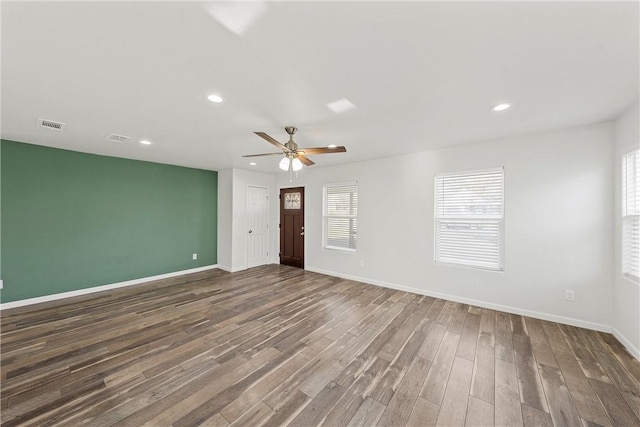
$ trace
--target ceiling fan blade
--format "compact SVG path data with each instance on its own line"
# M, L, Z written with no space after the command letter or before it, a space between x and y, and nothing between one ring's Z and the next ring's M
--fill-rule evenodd
M311 166L311 165L315 164L315 163L305 156L301 154L298 154L297 157L301 162L307 166Z
M334 148L325 147L307 148L301 148L297 151L303 152L307 155L316 154L324 154L335 153L346 152L346 148L343 146L338 146Z
M263 132L254 132L254 133L267 141L282 150L286 152L290 152L291 150L267 134Z
M282 156L284 154L281 152L277 152L279 153L266 153L260 154L244 155L241 157L256 157L263 156L278 155Z

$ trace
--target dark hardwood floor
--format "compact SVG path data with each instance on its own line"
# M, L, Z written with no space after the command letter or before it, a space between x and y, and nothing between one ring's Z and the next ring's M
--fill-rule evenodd
M276 265L234 273L213 270L127 288L2 312L1 332L1 425L126 426L278 426L369 426L488 425L511 426L640 426L640 365L615 338L607 334L393 290Z

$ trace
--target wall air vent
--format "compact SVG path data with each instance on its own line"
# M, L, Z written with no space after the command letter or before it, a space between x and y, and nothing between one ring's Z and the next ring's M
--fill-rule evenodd
M44 119L39 119L38 122L41 127L54 130L61 131L62 131L65 125L65 123L58 122Z
M109 134L106 139L113 142L124 142L130 139L130 137L113 133L111 134Z

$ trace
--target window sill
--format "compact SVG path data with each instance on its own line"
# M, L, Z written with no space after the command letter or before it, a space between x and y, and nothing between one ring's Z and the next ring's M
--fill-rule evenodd
M463 264L447 262L439 261L434 261L434 265L438 266L451 267L467 269L478 270L490 272L503 273L504 271L504 267L496 268Z
M331 246L323 246L323 250L335 251L339 252L356 253L357 250L355 249L346 248Z

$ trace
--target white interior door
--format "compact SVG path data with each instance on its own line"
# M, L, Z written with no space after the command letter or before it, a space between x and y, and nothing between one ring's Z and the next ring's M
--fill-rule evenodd
M248 268L266 264L268 263L269 208L269 189L262 187L248 186L246 194L247 230L247 245L248 251L247 258Z

